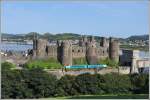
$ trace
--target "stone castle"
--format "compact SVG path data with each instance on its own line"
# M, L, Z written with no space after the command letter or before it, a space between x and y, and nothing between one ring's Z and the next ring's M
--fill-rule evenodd
M94 36L90 37L90 39L89 39L85 36L81 38L77 44L72 44L72 41L70 40L62 40L57 41L56 45L50 45L47 40L39 39L35 38L33 39L33 43L32 58L55 58L65 66L68 65L72 65L72 60L75 58L84 58L87 60L88 64L97 64L97 61L101 59L107 58L107 57L118 62L119 60L119 44L118 40L115 39L111 37L110 36L109 40L104 37L103 36L100 42L101 43L96 42L94 38Z

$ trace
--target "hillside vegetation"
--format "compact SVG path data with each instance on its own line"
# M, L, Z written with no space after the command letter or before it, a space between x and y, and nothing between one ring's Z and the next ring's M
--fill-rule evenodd
M116 73L111 73L103 75L97 74L89 74L87 73L76 76L65 75L59 79L58 79L53 75L47 72L40 68L26 69L19 70L15 69L10 69L14 67L14 66L9 63L4 63L2 64L2 68L1 91L1 95L3 99L24 99L39 98L60 97L68 96L89 95L107 95L114 94L112 95L132 94L130 95L139 94L148 94L149 92L149 75L147 74L140 74L124 75ZM83 98L85 97L81 97L79 98Z

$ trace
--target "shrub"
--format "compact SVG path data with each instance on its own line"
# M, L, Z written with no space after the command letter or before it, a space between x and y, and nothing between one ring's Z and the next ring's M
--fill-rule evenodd
M15 68L15 65L9 62L3 62L1 65L2 70L7 70L13 68Z

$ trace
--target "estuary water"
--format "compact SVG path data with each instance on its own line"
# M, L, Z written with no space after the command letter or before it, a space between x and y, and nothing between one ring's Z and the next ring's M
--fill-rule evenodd
M1 43L0 47L2 52L3 50L4 52L7 51L13 51L17 52L18 50L18 52L23 51L27 51L28 49L32 49L33 47L33 45L31 44L24 44L10 43ZM142 58L147 58L149 56L149 52L144 51L140 51L139 55L141 59Z
M33 48L32 44L24 44L10 43L1 43L0 47L1 45L1 51L27 51L28 49L32 49Z

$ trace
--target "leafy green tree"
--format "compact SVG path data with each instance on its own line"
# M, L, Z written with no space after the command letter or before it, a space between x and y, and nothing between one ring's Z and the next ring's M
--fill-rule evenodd
M66 75L64 76L57 82L57 86L56 95L59 96L63 96L74 95L78 94L76 90L73 88L73 85L75 78L74 76Z
M149 83L148 85L149 79L149 75L147 74L133 74L129 77L131 78L131 82L133 87L133 91L136 93L149 93L149 89L148 91L149 87Z
M101 88L100 86L99 88L99 82L100 82L96 76L94 75L93 75L86 73L87 74L82 74L76 77L75 80L74 84L74 88L77 89L78 92L82 94L102 94L104 92Z
M28 88L32 90L33 92L33 94L34 98L38 98L47 97L54 96L55 90L55 85L57 81L56 76L49 74L41 69L39 68L34 68L36 69L27 70L23 70L22 72L22 76L25 82L26 83L27 83Z
M108 93L111 94L119 94L130 93L131 87L131 83L130 79L128 75L120 75L116 73L111 73L109 74L105 74L104 77L104 81L105 81L102 87L103 87L103 89L107 95Z

